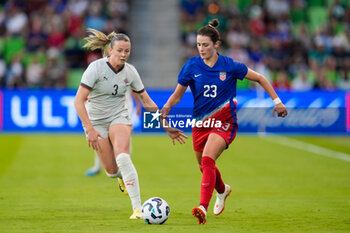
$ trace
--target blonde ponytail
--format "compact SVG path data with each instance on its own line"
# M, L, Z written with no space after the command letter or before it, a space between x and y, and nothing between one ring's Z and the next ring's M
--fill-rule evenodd
M108 51L108 47L109 49L113 36L114 38L116 34L114 31L107 36L102 32L88 27L87 32L91 33L90 35L84 38L84 39L86 42L83 46L83 48L87 48L89 50L96 50L100 49L102 51L103 55L103 56L107 56Z
M130 42L130 38L126 35L122 33L115 33L114 31L107 36L102 32L88 27L87 32L91 33L91 34L83 39L87 42L83 45L83 48L87 48L89 50L96 50L100 49L102 52L104 57L108 55L108 49L113 46L114 42L117 41L126 41Z

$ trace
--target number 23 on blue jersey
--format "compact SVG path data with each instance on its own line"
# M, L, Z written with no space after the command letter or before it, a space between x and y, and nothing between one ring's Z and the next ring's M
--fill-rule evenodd
M204 90L205 88L204 94L203 92L204 97L208 97L215 98L217 94L217 86L215 85L204 85Z

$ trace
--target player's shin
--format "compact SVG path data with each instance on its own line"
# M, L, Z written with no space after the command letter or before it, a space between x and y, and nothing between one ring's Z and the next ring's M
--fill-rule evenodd
M215 166L216 178L215 188L217 192L217 193L221 193L225 192L225 184L222 179L221 174L218 168L216 167Z
M221 174L218 168L215 166L216 177L215 190L219 193L223 193L225 190L225 184L222 179ZM199 166L201 172L203 173L203 169L201 165L200 168Z
M200 205L202 205L207 211L208 206L214 190L216 181L215 160L209 157L205 156L202 159L202 163L203 173L201 185L201 196Z
M129 194L129 196L131 200L133 209L137 208L141 210L141 203L140 192L138 176L136 169L133 164L129 154L123 153L121 153L117 156L116 161L118 166L121 173L127 190Z

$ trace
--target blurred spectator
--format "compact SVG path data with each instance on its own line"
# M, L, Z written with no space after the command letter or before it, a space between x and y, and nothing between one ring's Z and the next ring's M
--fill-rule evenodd
M82 43L80 40L85 34L85 33L82 27L75 29L72 33L66 40L64 45L65 51L64 49L64 53L66 60L66 62L69 64L70 68L84 68L85 62L83 58L85 57L85 52L82 48Z
M34 87L38 88L42 86L44 71L44 65L39 63L39 61L37 57L35 55L26 70L26 82L28 87Z
M297 28L295 41L301 43L302 46L305 51L311 49L312 45L312 39L307 27L308 26L304 23L300 23Z
M277 74L277 76L273 82L272 84L275 89L282 91L286 91L290 90L290 84L287 72L285 71L279 71Z
M61 89L65 87L66 85L66 78L67 74L65 61L59 58L59 50L52 48L48 50L47 55L48 59L44 77L45 77L44 83L44 87L51 87Z
M252 36L259 36L257 37L263 36L266 32L266 25L264 19L264 12L260 5L254 5L250 8L249 17L250 19L249 24L250 30L252 34Z
M295 1L291 1L291 12L290 10L291 16L291 20L292 20L294 24L298 25L300 23L306 22L307 18L307 11L305 11L305 10L307 6L306 0L293 0Z
M85 21L85 24L87 28L92 28L101 31L103 30L106 20L104 16L102 14L102 3L99 1L93 1L89 7L88 10L88 14Z
M67 6L70 12L72 12L73 15L82 17L86 11L89 4L89 1L87 0L72 0L68 2L68 6Z
M292 84L291 86L293 90L300 91L308 91L312 89L313 88L313 84L312 83L307 77L307 73L305 69L301 69L297 74L295 78L293 79Z
M326 50L325 42L323 42L320 38L316 38L315 41L315 48L316 49L310 50L309 59L315 61L318 66L323 66L325 62L327 56L329 55L327 51Z
M333 0L331 5L330 8L330 13L331 17L335 18L335 19L340 21L344 19L346 7L339 1L341 0Z
M20 10L18 5L15 3L13 3L9 2L8 9L6 9L8 14L6 17L6 30L9 36L10 35L19 35L24 32L22 31L24 30L27 23L28 19L27 15L22 11Z
M195 21L198 16L202 10L203 8L203 1L201 0L182 0L180 6L181 4L181 20L182 22Z
M265 2L266 8L268 15L268 17L274 18L278 18L280 15L285 14L289 14L290 10L289 0L266 0Z
M47 40L48 47L53 47L59 49L63 49L64 44L66 39L64 32L64 28L53 23L50 29Z
M246 49L242 49L238 43L235 43L233 42L228 50L227 50L225 55L229 57L233 58L234 61L237 61L245 64L249 64L249 55Z
M336 70L336 61L334 57L330 56L329 55L326 59L324 68L325 70L325 74L324 72L325 77L328 87L332 87L331 88L335 87L335 86L339 79L339 75Z
M55 13L60 14L62 14L64 11L67 4L66 0L49 0L48 5L49 3L49 6L53 9Z
M9 88L19 88L24 86L23 73L23 66L21 62L21 57L19 54L15 54L17 55L13 56L11 63L7 71L6 78L6 87Z
M244 31L244 26L243 22L237 20L233 20L229 23L231 23L231 27L228 31L226 38L226 42L230 45L234 44L238 44L236 45L243 48L247 48L249 44L250 40L250 37L247 31L245 29Z
M349 52L347 52L345 51L345 47L346 43L344 37L339 36L335 36L332 41L332 55L334 58L336 63L336 67L337 71L341 72L344 68L344 63L347 57L349 57Z
M28 52L33 52L37 51L40 47L45 47L47 38L47 36L43 29L43 22L41 17L37 14L33 14L31 17L31 21L29 29L28 38L27 36L26 44Z

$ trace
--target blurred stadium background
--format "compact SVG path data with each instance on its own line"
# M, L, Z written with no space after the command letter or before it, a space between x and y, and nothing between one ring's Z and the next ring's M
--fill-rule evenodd
M210 218L208 225L213 224L218 232L276 232L349 232L350 158L350 0L71 0L8 0L0 0L0 232L107 232L117 229L145 232L161 232L165 229L170 232L197 232L188 211L197 200L197 186L200 176L192 155L191 140L183 147L170 147L163 136L142 134L142 119L136 118L133 128L137 135L133 143L134 162L139 172L143 199L156 195L164 197L173 208L167 228L151 229L140 224L125 222L130 212L127 200L110 188L112 181L102 176L88 180L84 176L84 172L92 162L93 152L87 147L80 122L75 112L73 100L83 72L90 62L101 57L100 52L89 52L82 49L82 38L86 36L86 28L90 27L108 33L114 30L130 35L132 43L130 62L137 68L149 94L161 108L176 85L178 72L189 57L197 56L195 31L214 18L219 18L222 43L220 52L265 75L271 82L289 110L289 116L283 120L270 117L272 101L260 88L247 81L238 82L239 131L253 134L250 136L239 134L232 149L226 152L220 164L228 181L238 187L223 218ZM192 105L192 95L186 92L178 107L189 110ZM283 137L256 137L262 133L285 133ZM202 228L200 232L212 232L213 228ZM52 231L47 230L47 225L53 226ZM152 167L159 167L158 174ZM180 169L177 163L184 163Z

